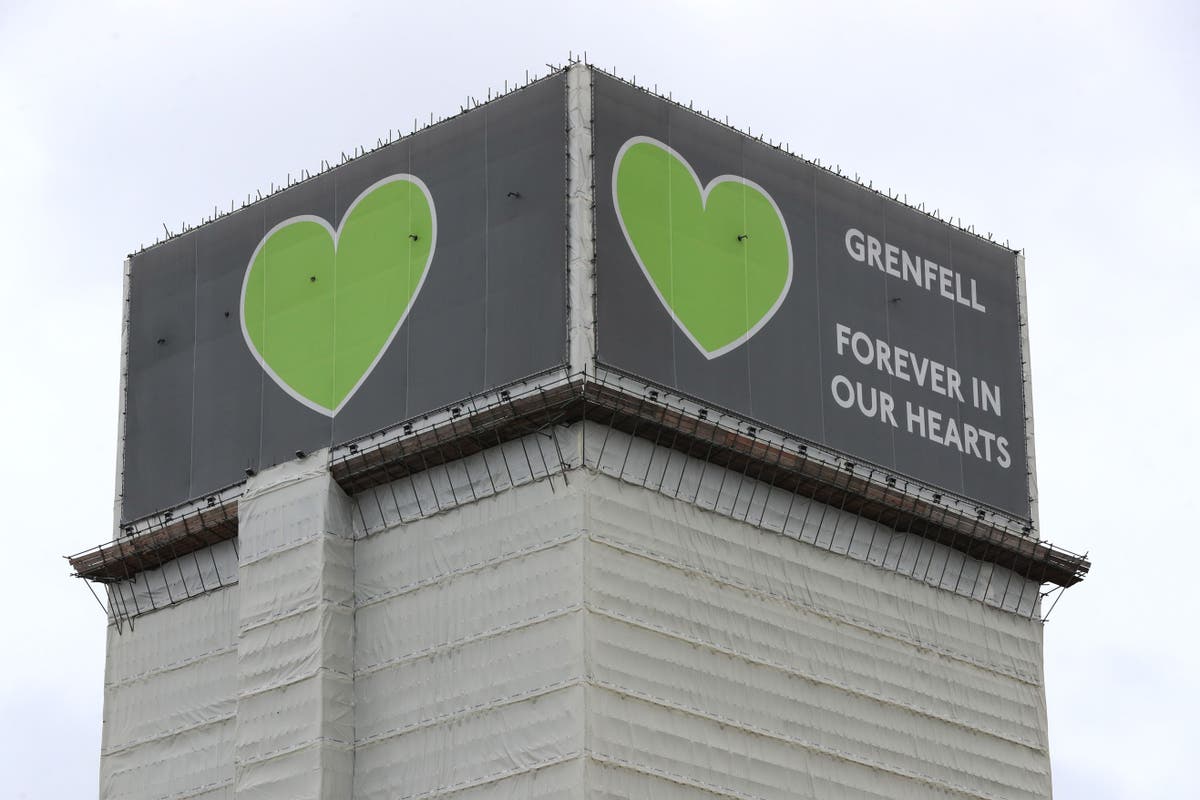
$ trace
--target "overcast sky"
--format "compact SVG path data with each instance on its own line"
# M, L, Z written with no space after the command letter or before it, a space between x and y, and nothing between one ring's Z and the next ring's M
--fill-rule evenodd
M100 544L110 533L115 447L122 261L125 254L240 197L412 124L413 118L453 114L466 99L566 60L570 50L778 140L961 220L1027 251L1042 536L1094 559L1094 574L1064 595L1046 626L1046 672L1055 791L1058 798L1195 797L1200 701L1194 554L1200 504L1190 462L1199 447L1197 358L1200 324L1200 3L1169 3L637 2L460 3L38 2L0 1L0 238L6 248L0 287L0 409L8 421L9 456L1 460L6 574L0 582L6 644L0 666L0 795L22 798L88 797L96 794L104 659L104 616L83 583L72 578L61 556Z

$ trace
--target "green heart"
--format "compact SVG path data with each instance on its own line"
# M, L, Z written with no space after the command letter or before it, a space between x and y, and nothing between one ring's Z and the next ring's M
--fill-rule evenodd
M263 237L250 259L243 284L241 310L243 334L252 353L272 378L300 403L332 417L364 382L404 321L425 280L436 244L436 213L427 186L417 177L404 174L386 177L366 189L350 205L336 231L325 219L310 215L295 216L277 225Z
M711 360L746 342L766 324L782 304L792 281L792 252L787 228L773 199L759 185L738 176L720 175L702 188L697 174L682 156L668 146L650 137L634 136L618 152L612 176L614 202L624 234L638 262L665 308L701 353Z

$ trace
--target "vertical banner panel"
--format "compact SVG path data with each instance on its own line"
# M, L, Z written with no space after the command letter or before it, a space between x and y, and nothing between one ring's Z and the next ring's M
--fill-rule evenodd
M1030 516L1015 254L674 104L600 73L595 75L595 163L597 175L597 360L601 364L700 399L835 450L1026 519ZM774 246L781 229L788 247Z
M566 363L565 278L565 77L560 73L350 161L227 216L130 257L130 327L122 516L128 522L243 480L247 471L295 459L295 453L343 443L524 377L555 369Z

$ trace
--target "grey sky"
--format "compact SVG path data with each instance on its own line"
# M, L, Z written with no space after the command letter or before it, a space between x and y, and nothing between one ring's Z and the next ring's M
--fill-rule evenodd
M1197 417L1200 273L1200 5L1193 3L602 2L472 3L27 2L6 0L0 6L0 240L9 248L0 270L0 349L10 456L1 461L8 574L0 587L8 645L0 672L0 768L7 797L49 798L96 795L105 632L101 609L59 556L97 545L110 533L116 427L121 261L127 252L235 200L425 118L456 113L462 103L586 49L591 60L814 156L1027 250L1042 536L1095 558L1094 575L1064 596L1044 631L1055 791L1059 798L1178 797L1192 794L1200 698L1200 647L1193 636L1199 605L1186 574L1200 503L1187 463L1200 444Z

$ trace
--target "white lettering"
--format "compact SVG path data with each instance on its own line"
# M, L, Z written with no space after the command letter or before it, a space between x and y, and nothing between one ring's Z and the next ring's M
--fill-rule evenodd
M897 266L899 262L900 250L897 246L886 242L884 246L886 271L890 275L899 278L903 277Z
M992 443L996 438L995 434L983 429L979 429L979 434L984 443L984 457L986 461L990 462L992 459L991 449Z
M978 301L977 296L977 290L976 279L970 279L971 295L971 300L970 304L972 308L981 312L981 313L985 313L986 309L983 304Z
M871 418L878 417L881 422L898 427L894 416L895 400L890 394L873 386L865 386L859 381L852 382L844 376L839 374L831 381L831 393L838 406L847 410L857 405L859 411L863 416Z
M917 385L923 387L925 382L925 377L929 367L929 359L922 357L914 358L914 374L916 379Z
M901 250L903 266L903 278L912 282L917 285L921 285L921 269L922 259L919 257L911 256L907 251Z
M916 433L923 438L926 434L924 410L923 406L918 406L914 407L910 401L906 401L906 424L908 433Z
M849 341L850 328L840 323L836 323L836 347L838 355L844 355L844 347Z
M860 364L890 378L904 381L967 406L963 390L966 380L958 369L856 330L845 324L835 322L835 347L838 357L851 357ZM908 433L1006 469L1012 465L1008 439L973 424L906 400L904 406L904 427ZM896 399L887 391L837 374L832 380L831 393L838 406L847 410L855 409L865 417L876 419L895 428L901 428L896 415ZM984 411L992 410L999 417L1000 387L970 375L971 405Z
M952 417L946 417L946 432L944 437L945 443L948 447L952 445L962 453L963 446L958 427L957 421Z
M956 369L947 367L947 382L948 388L947 395L955 398L960 402L965 402L960 389L961 383L961 375Z
M963 453L990 463L994 461L1000 468L1008 469L1012 462L1007 439L994 433L957 419L906 401L905 406L906 427L908 432L945 447L952 447ZM996 443L997 456L993 456L992 443ZM985 444L982 452L979 446L980 440Z
M847 229L845 237L845 245L850 256L860 263L865 261L864 236L862 232L855 228Z
M942 296L953 301L954 297L950 290L950 286L954 275L953 271L943 266L939 266L939 291Z
M1001 415L1000 391L999 386L991 385L981 379L980 384L982 391L982 403L981 408L986 411L990 408L997 416Z
M868 235L867 240L867 251L868 263L876 267L882 271L885 269L882 261L880 257L882 248L880 241L874 237Z
M872 341L865 333L859 332L855 332L851 339L851 349L854 356L862 365L869 365L873 362L872 351ZM860 343L865 349L860 350Z
M885 342L881 340L876 342L876 369L891 375L893 374L891 362L891 347Z
M855 404L855 392L853 386L847 378L839 374L834 377L831 386L831 390L835 401L842 409L849 409Z
M895 402L893 397L889 394L885 392L881 392L881 421L887 422L894 427L899 427L894 415Z
M909 361L911 357L911 352L897 346L894 350L895 356L894 372L895 376L907 381L912 380L908 372Z
M944 365L938 362L931 362L931 378L930 389L938 394L947 395L943 381L946 369Z
M1001 436L997 438L997 446L999 453L997 460L999 466L1006 469L1010 467L1012 460L1008 450L1008 442L1005 437Z
M842 323L835 323L835 347L837 355L844 356L849 351L860 364L871 367L882 373L916 385L960 402L965 402L962 391L963 378L957 369L877 338L873 338L864 332L854 330ZM972 377L972 390L977 394L981 384L984 392L983 405L984 411L992 404L999 415L999 389Z
M943 444L945 443L941 437L940 431L941 429L942 415L938 412L927 409L925 413L928 421L928 439L938 444Z
M966 451L978 458L983 458L978 448L978 430L972 425L968 424L964 424L964 434Z
M937 272L940 267L934 262L927 259L924 263L924 281L922 287L927 291L931 291L936 279Z

